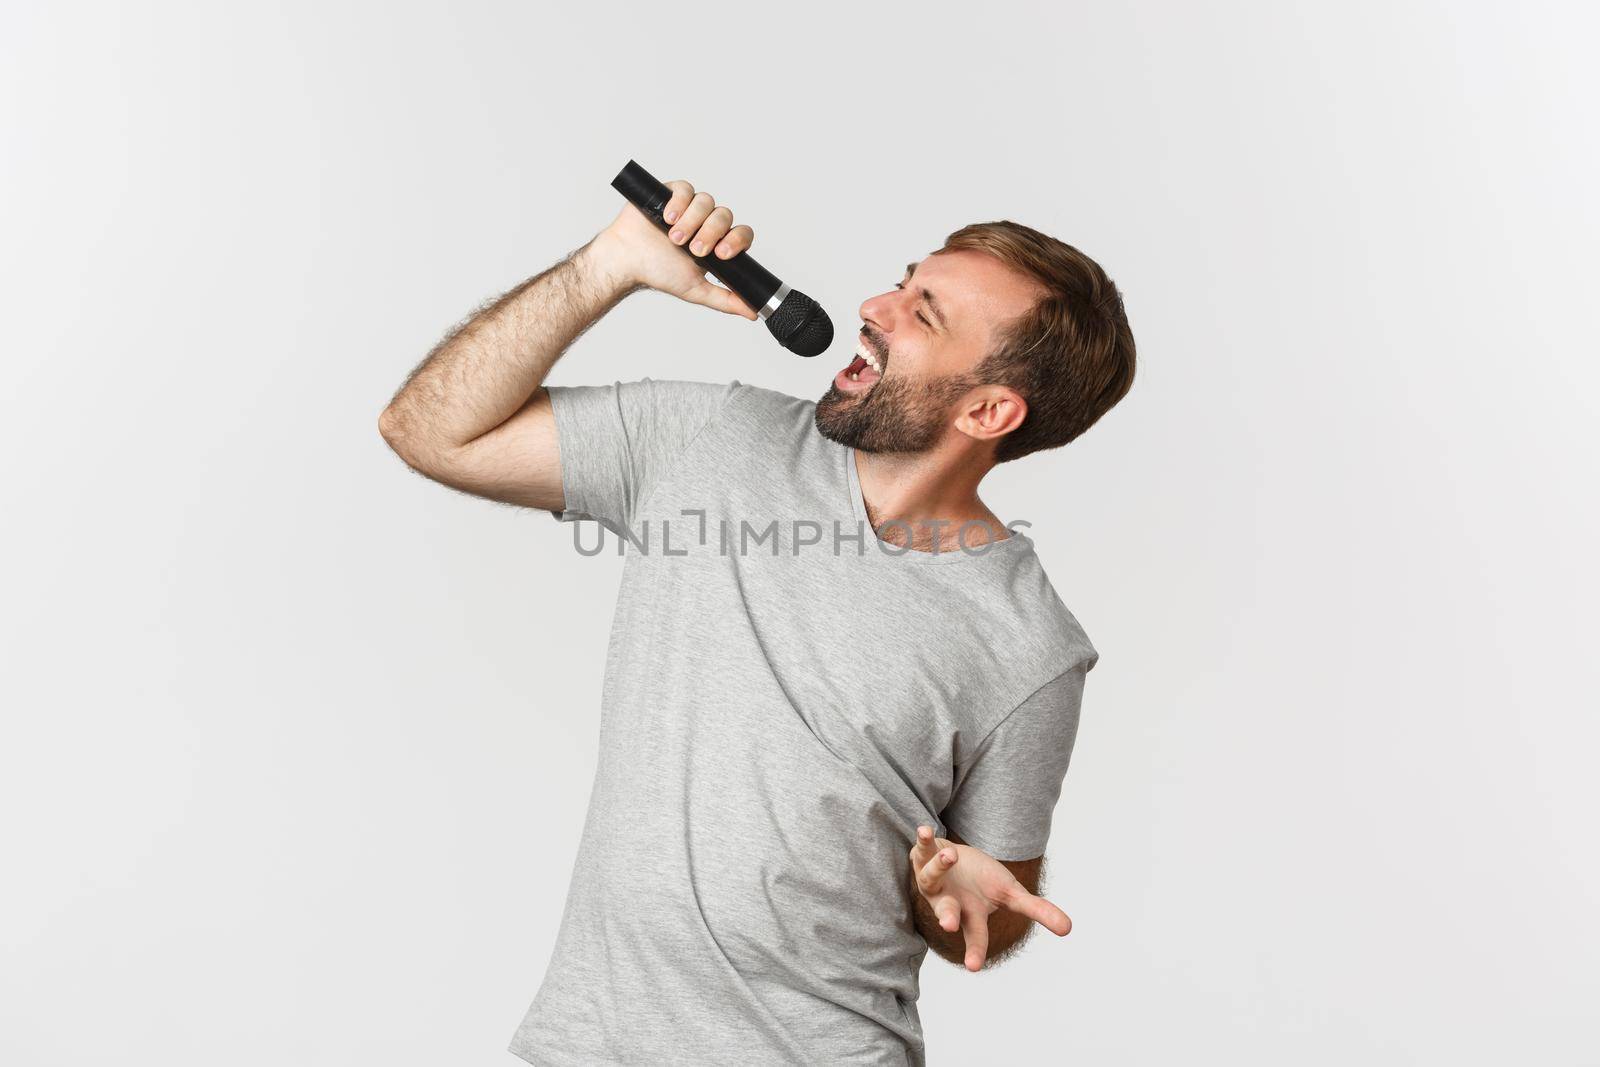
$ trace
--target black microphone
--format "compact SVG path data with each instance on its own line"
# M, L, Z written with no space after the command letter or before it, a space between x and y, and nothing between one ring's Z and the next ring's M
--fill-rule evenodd
M743 251L725 260L710 254L696 257L684 246L682 251L704 270L723 282L764 320L769 331L784 347L803 357L816 356L828 348L833 338L833 326L828 316L816 301L781 281ZM671 190L630 159L611 184L648 219L666 233L672 228L661 214L671 197Z

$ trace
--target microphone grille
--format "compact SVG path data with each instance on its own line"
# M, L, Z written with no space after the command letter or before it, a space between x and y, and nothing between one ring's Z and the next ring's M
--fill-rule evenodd
M833 341L833 326L825 311L813 299L798 291L792 290L766 320L767 328L782 346L800 356L813 357L826 350Z

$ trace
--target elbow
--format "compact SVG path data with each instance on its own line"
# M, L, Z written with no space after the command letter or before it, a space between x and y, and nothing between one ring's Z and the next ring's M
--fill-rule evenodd
M399 405L399 401L392 401L381 411L378 420L378 428L380 436L393 449L399 452L410 435L408 431L409 420Z
M419 434L413 422L396 403L392 402L379 414L378 425L379 434L392 451L411 468L423 474L428 474L434 465L429 449L424 447L424 435Z
M432 427L416 419L414 414L392 403L379 414L378 427L380 435L389 447L410 469L427 478L449 485L454 484L457 477L460 455L459 451L444 443Z
M404 415L397 408L395 403L391 403L381 411L378 420L378 428L380 436L389 447L403 459L407 459L407 453L409 449L409 438Z
M400 417L392 403L382 410L378 418L378 430L382 439L392 447L400 434Z

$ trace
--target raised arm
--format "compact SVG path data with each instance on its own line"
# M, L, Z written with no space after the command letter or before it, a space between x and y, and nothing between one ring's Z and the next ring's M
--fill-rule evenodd
M430 478L463 491L501 501L549 510L564 508L556 429L543 382L552 367L572 342L629 294L641 288L658 289L690 302L750 319L758 316L735 295L713 282L674 245L698 241L724 259L750 248L754 232L747 226L732 226L732 213L684 181L675 181L667 210L680 237L664 235L631 205L624 205L614 222L582 248L483 307L442 340L408 378L379 417L380 434L409 466Z

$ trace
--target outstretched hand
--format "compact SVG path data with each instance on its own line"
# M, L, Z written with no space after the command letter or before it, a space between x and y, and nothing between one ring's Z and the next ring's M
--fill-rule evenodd
M1001 907L1034 920L1061 937L1071 931L1071 920L1058 906L1028 891L1004 864L977 848L934 836L931 826L918 826L917 841L909 854L917 886L944 931L952 933L961 928L965 942L965 966L969 971L978 972L987 960L989 939L988 917Z

